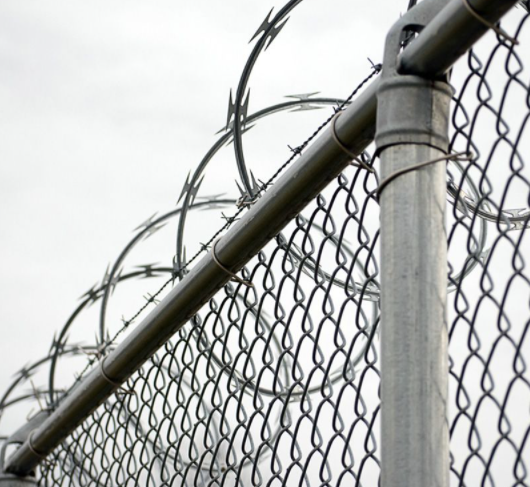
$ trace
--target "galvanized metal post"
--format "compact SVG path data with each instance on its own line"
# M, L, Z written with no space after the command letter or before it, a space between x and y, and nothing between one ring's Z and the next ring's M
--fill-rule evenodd
M397 62L403 30L412 24L416 29L429 14L424 8L422 14L400 23L392 30L387 39L383 77L378 93L376 143L380 155L382 180L390 178L380 197L381 209L382 381L382 487L448 487L449 459L447 411L448 360L446 310L447 266L447 248L444 218L446 183L444 161L394 177L395 172L445 156L448 145L448 120L451 91L447 82L427 80L418 76L397 74Z

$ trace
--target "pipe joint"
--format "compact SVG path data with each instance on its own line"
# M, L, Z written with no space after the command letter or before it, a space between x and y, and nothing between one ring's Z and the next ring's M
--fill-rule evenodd
M447 0L424 0L397 21L390 30L386 38L384 60L381 83L378 90L377 127L375 139L378 153L390 146L404 144L418 144L431 146L446 152L448 147L449 109L453 91L447 82L426 78L416 75L401 74L399 70L399 57L409 44L413 44L416 36L429 24L447 4Z

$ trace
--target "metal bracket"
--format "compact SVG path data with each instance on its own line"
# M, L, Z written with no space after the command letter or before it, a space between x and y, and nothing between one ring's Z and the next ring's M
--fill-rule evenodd
M452 97L452 89L446 81L435 81L412 75L403 75L399 73L398 57L409 32L419 33L439 12L447 4L446 0L425 0L410 10L392 27L386 39L383 69L381 76L382 81L378 91L377 125L376 138L377 153L390 146L400 144L424 144L447 152L448 144L449 105Z

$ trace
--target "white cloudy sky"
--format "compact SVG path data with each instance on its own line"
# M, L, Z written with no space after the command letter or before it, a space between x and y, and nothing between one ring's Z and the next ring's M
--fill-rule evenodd
M167 211L175 205L186 176L216 139L213 134L225 124L229 90L236 88L241 71L252 47L247 43L272 7L277 11L284 3L276 0L177 1L161 0L68 1L6 0L0 3L0 190L1 252L0 295L1 353L0 392L20 366L47 353L54 331L60 328L77 303L77 298L102 277L108 263L113 260L131 237L131 230L156 211ZM345 97L369 71L368 57L380 61L385 31L406 7L409 1L306 0L294 10L285 29L258 61L251 79L250 113L283 100L283 95L320 91L324 96ZM330 111L282 115L277 123L264 122L250 137L249 161L257 176L264 179L289 155L285 143L301 143ZM214 162L203 184L203 194L226 192L236 197L236 170L228 148L217 166ZM199 220L194 224L210 234L221 220ZM164 234L170 249L176 236L174 226ZM152 263L165 259L154 255Z

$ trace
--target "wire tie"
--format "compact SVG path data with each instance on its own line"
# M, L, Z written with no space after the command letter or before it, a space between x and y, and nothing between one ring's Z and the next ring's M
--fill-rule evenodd
M46 458L46 455L37 451L34 447L32 443L32 437L36 430L32 430L28 436L28 446L31 452L36 456L43 460Z
M220 239L218 239L212 244L211 254L213 259L217 266L221 269L226 273L231 276L232 280L234 280L249 287L255 287L251 281L243 279L225 267L219 260L216 254L216 246Z
M342 113L342 111L337 111L333 117L331 123L331 133L334 140L343 152L350 156L351 160L356 162L356 164L352 162L351 165L358 167L362 167L368 171L374 173L375 172L373 168L369 166L363 161L355 154L348 149L340 140L336 132L336 121Z
M104 379L110 384L118 388L118 389L117 393L119 391L125 394L130 394L128 395L136 394L134 390L123 389L122 384L120 384L111 379L107 374L104 369L104 362L106 358L105 356L99 363L101 374Z
M450 160L465 161L469 161L473 159L474 155L468 151L463 151L465 152L454 153L443 156L438 158L413 165L397 171L386 178L382 181L377 189L377 195L378 199L380 199L383 189L390 183L394 180L403 175L417 170L432 164L443 161Z
M490 22L480 15L475 9L469 2L469 0L462 0L463 4L472 15L484 25L493 30L499 35L504 38L510 42L514 45L519 45L519 41L515 38L511 36L504 30L500 27Z

